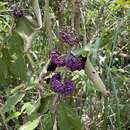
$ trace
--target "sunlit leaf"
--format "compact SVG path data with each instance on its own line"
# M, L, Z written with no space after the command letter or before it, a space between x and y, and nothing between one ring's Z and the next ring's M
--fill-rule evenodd
M7 112L9 112L14 109L15 105L19 102L21 101L25 94L20 92L19 93L15 93L15 94L9 97L8 98L4 106L3 106L1 111L4 113Z
M22 105L21 113L25 110L28 115L30 115L31 110L32 112L33 106L31 103L32 102L25 102L23 106Z
M22 126L18 129L20 130L34 130L38 125L40 121L41 117L41 116L34 118L26 123Z
M10 120L18 117L22 114L19 112L14 112L12 113L6 118L6 122L10 121Z

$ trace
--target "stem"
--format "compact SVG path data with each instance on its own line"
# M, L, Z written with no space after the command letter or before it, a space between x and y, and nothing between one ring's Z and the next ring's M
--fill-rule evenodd
M44 66L38 78L38 80L41 84L43 82L44 78L50 74L50 72L47 72L47 66L49 65L50 61L49 59L46 64Z
M74 23L75 11L75 0L72 0L72 7L71 20L71 25L73 31L74 29Z
M122 53L120 53L119 56L124 58L128 60L130 59L130 55Z
M42 21L41 10L40 9L38 0L33 0L32 5L33 3L32 7L33 6L34 13L35 13L38 25L37 31L38 30L42 28Z
M123 47L118 50L120 51L118 51L114 54L112 55L116 56L114 55L119 55L123 50L124 49L130 44L128 43L126 43Z
M34 62L30 53L27 53L27 57L30 63L32 71L34 71L34 68L36 68L35 62Z
M53 128L53 130L58 130L57 126L57 122L56 115L55 116Z
M46 25L47 32L48 36L48 41L50 44L49 43L50 47L52 44L52 40L53 42L52 38L53 40L52 29L52 25L50 17L49 8L49 1L47 0L45 0L45 10L44 21L44 25Z
M75 15L74 19L74 23L75 33L78 37L80 30L80 14L81 16L80 7L80 3L81 5L80 0L75 0L75 13L74 17Z
M116 110L117 120L117 124L118 130L121 130L121 126L120 113L119 100L119 99L117 95L117 91L115 85L115 81L114 83L111 73L110 76L112 82L113 90L116 102L116 108L117 112Z
M86 23L85 17L86 13L82 8L81 11L81 16L82 22L83 34L84 34L83 37L83 44L86 45L87 43L87 37L85 36L87 36L85 23Z
M106 97L104 100L104 108L103 119L103 123L102 127L103 125L103 130L107 130L107 126L108 118L107 116L108 112L108 99Z

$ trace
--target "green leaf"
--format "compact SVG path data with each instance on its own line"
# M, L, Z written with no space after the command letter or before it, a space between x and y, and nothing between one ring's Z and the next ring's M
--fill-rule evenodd
M83 57L87 57L89 55L91 48L92 47L87 46L83 46L85 47L79 48L74 49L70 52L74 55L79 55L77 56L82 55Z
M128 0L116 0L116 3L120 5L129 5L130 3L130 1Z
M2 55L2 59L5 63L7 66L8 68L10 65L10 61L11 57L9 53L9 49L5 48L3 48L1 49Z
M16 24L15 31L19 33L19 35L23 38L25 43L26 43L25 46L25 51L26 51L31 47L32 41L37 31L35 29L34 23L33 25L26 17L21 17L23 18L18 18Z
M92 60L95 64L97 58L97 54L100 44L101 39L99 38L97 38L95 44L93 44L92 53Z
M24 41L23 40L17 32L13 31L11 36L9 38L7 42L8 42L9 50L9 52L13 55L14 54L19 55L23 55L24 45Z
M21 101L25 94L20 92L18 93L16 93L8 98L5 104L2 108L1 110L3 113L8 112L9 112L14 109L15 105L19 102Z
M34 24L33 23L29 21L30 20L25 17L21 17L23 18L18 18L16 24L15 31L18 32L19 35L24 39L25 45L25 50L26 52L29 48L30 49L31 46L34 38L37 31Z
M23 80L26 80L27 76L26 73L27 75L26 71L27 73L26 63L25 65L24 58L22 56L21 57L17 57L17 59L13 62L11 64L9 70L10 68L11 73L13 73L15 77Z
M34 31L34 25L25 17L21 17L23 18L18 18L16 22L16 24L15 31L19 33L22 37L28 36L29 37Z
M46 130L53 130L53 126L54 122L52 118L52 115L50 113L45 115L43 120L44 128Z
M130 9L128 9L127 14L128 17L130 17Z
M33 108L30 112L29 114L32 115L30 114L36 113L40 105L40 98L36 101L37 102L33 104Z
M58 110L58 117L57 115L58 119L58 123L60 130L81 130L81 123L80 119L78 115L71 107L66 104L59 104L58 108L57 112Z
M0 83L5 83L8 73L7 66L6 65L0 57Z
M39 124L41 117L41 116L37 117L36 117L32 119L19 128L19 130L34 130Z
M25 109L26 111L26 112L29 116L31 111L32 111L33 107L34 106L30 103L32 102L27 102L23 104L25 105L22 106L21 112L23 112Z
M38 111L39 113L46 112L47 112L51 105L53 100L52 101L53 95L48 95L46 96L41 98L40 103L40 105Z
M10 120L18 117L22 114L19 112L14 112L12 113L7 117L6 122L10 121Z
M22 83L20 84L12 89L11 89L10 93L12 94L20 91L21 90L25 89L25 87L26 87L24 83Z

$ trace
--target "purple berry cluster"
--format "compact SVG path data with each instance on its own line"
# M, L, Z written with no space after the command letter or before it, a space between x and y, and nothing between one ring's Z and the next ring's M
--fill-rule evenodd
M54 75L53 75L51 79L51 86L53 91L61 94L65 96L67 96L71 94L74 90L75 89L75 85L74 85L73 81L69 80L65 81L64 84L61 82L61 77L59 73L58 73Z
M22 17L23 16L23 12L20 8L16 7L13 5L13 1L12 0L8 0L8 5L10 10L9 13L10 15L16 18L17 17Z
M59 51L55 49L53 50L52 50L50 55L51 61L52 63L57 65L58 67L65 66L65 60L64 56L63 56L58 52Z
M49 71L55 71L56 67L61 67L65 66L70 70L72 71L84 69L86 60L88 59L81 56L75 56L72 54L66 55L62 55L57 49L53 49L50 54L50 58L51 60L50 64L47 69ZM65 96L69 95L75 90L75 86L73 81L72 80L68 80L64 81L64 83L61 82L61 77L59 73L58 73L54 75L53 75L50 80L52 90L57 93L59 93ZM70 33L65 32L61 31L60 32L59 34L61 38L65 43L67 43L71 46L73 46L79 43L79 39Z
M52 50L51 54L50 55L51 61L54 65L55 64L60 67L61 66L65 66L70 70L72 71L84 69L85 63L87 58L86 58L79 56L75 56L71 54L67 56L63 56L57 51L59 50Z
M72 71L84 69L85 63L87 58L86 58L79 56L75 56L71 54L69 55L65 58L65 61L66 67Z
M71 54L70 55L66 55L62 56L58 51L59 50L52 50L51 55L50 53L51 62L59 67L61 66L65 66L70 70L72 71L84 69L85 64L86 60L87 59L80 56L75 56Z
M59 35L63 42L67 43L71 46L77 45L79 43L79 39L76 37L71 33L63 31L61 31L60 30Z

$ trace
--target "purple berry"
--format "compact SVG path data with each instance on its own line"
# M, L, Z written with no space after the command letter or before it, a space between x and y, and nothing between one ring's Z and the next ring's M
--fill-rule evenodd
M74 91L75 87L74 82L70 80L66 80L68 81L65 81L65 87L63 95L65 96L69 95Z
M75 87L74 82L70 80L65 81L64 84L61 82L61 77L60 73L55 73L57 74L53 75L51 79L50 78L52 91L55 91L53 92L59 93L65 96L68 96L69 95L74 91Z
M17 17L22 17L23 15L23 11L19 8L14 5L12 0L8 0L8 5L10 10L9 13L10 15L16 18Z
M72 71L84 69L85 64L86 60L87 59L80 56L75 56L71 54L69 55L65 58L65 63L66 67L70 69Z
M17 8L12 9L10 12L9 12L11 16L16 17L22 17L23 15L23 11Z
M61 55L58 51L59 50L54 49L54 51L53 49L50 55L50 56L52 63L53 63L60 67L60 66L64 66L65 64L65 57Z
M60 73L57 73L53 75L51 79L51 81L58 80L60 81L61 80L61 76Z
M63 93L64 91L64 85L60 82L62 81L56 80L51 80L51 86L53 91L59 93Z
M59 33L60 37L63 41L63 42L67 43L71 46L73 46L79 43L79 39L72 34L68 32L60 31Z
M51 81L51 86L53 91L59 93L63 93L64 91L64 86L61 82L60 79L61 81L61 77L60 73L56 73L56 74L52 76Z

